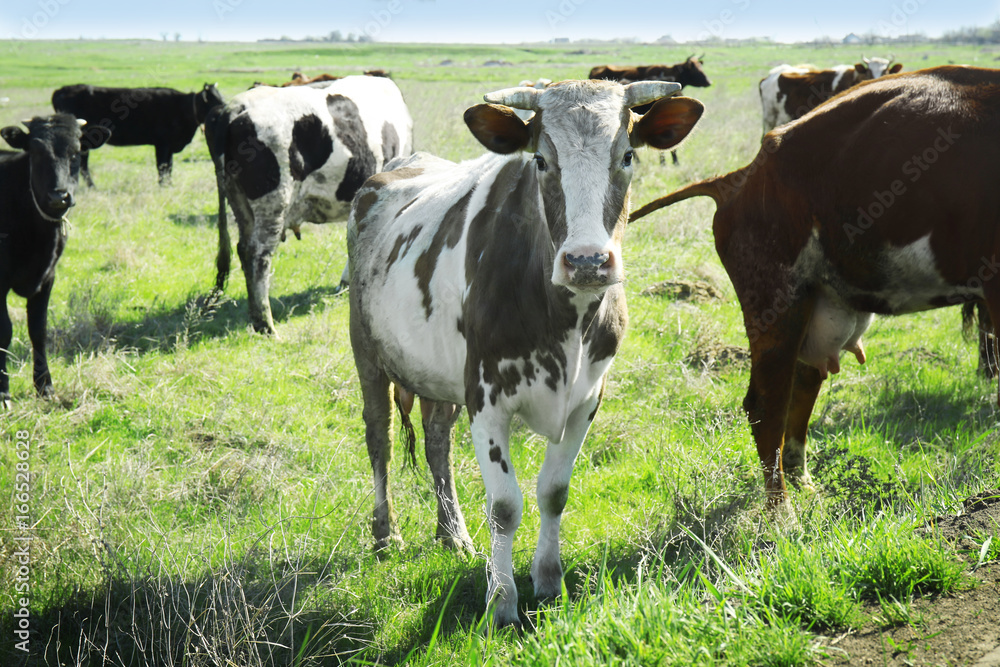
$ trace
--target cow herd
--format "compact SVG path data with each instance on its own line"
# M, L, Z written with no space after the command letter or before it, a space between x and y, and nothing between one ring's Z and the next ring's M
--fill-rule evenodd
M511 420L516 416L548 441L536 489L541 526L531 571L536 597L556 597L561 591L559 528L574 463L603 397L607 373L628 326L622 245L627 223L690 197L709 196L718 205L713 227L716 248L740 301L750 346L750 384L744 403L760 458L769 507L788 507L786 481L809 485L805 440L813 404L828 373L838 373L841 350L865 362L862 335L875 314L897 314L956 304L980 303L986 315L1000 316L998 269L1000 197L992 182L1000 151L1000 71L950 66L902 74L899 65L879 58L824 71L809 67L776 66L759 84L765 134L755 160L735 172L694 183L629 213L636 147L673 148L690 133L705 109L699 101L677 94L683 85L709 86L698 58L670 68L594 68L590 80L543 83L494 91L465 112L464 123L488 152L461 164L412 150L412 120L397 86L386 76L352 76L287 87L255 87L224 102L213 85L197 93L68 86L52 95L56 114L1 131L16 153L0 152L0 295L12 290L26 299L36 388L42 396L53 392L44 352L46 312L56 264L66 242L65 218L88 153L102 145L154 144L161 185L169 180L171 159L203 122L219 191L218 290L230 271L227 200L238 225L237 249L247 283L250 322L259 333L275 333L268 297L272 258L287 229L298 235L300 224L348 218L347 238L351 341L362 393L365 434L376 489L372 528L378 549L400 541L389 485L394 401L405 425L415 396L420 396L427 457L438 502L437 538L454 549L473 549L454 487L451 432L462 406L467 408L475 453L483 478L491 537L487 598L496 625L519 624L511 549L524 504L510 454ZM12 328L5 307L0 313L0 409L10 406L6 358Z

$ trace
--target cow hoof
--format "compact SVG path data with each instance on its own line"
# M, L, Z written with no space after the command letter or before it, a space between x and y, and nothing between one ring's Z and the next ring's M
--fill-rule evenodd
M399 534L393 534L388 537L383 539L376 539L374 550L379 558L390 555L393 552L402 550L405 544L402 538Z
M11 398L9 394L2 394L0 397L0 411L8 411L12 409Z
M438 535L436 538L442 546L450 550L463 554L475 554L475 549L469 536Z
M336 296L344 293L348 291L349 287L349 283L345 281L341 281L339 285L335 289L333 293Z

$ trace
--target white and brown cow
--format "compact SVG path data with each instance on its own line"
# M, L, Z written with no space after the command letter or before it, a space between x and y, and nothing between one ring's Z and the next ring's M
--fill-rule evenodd
M304 222L323 223L346 219L353 197L365 180L382 169L387 160L412 153L412 120L400 92L392 80L383 77L349 76L327 83L283 88L257 87L236 96L206 121L206 134L215 165L219 191L219 241L217 289L223 290L228 275L231 255L225 204L227 196L239 229L238 251L247 283L249 312L254 330L274 334L275 330L268 297L273 253L289 228L300 238L299 227Z
M759 82L759 92L762 108L764 134L779 125L801 117L829 98L852 87L860 82L899 72L903 65L899 63L892 64L892 59L874 57L852 65L839 65L833 68L821 70L809 65L792 66L785 64L772 68L767 76Z
M775 506L787 501L786 477L809 484L805 446L808 421L826 374L838 372L840 350L851 351L861 363L866 359L860 339L874 314L895 315L979 300L985 303L993 322L1000 322L1000 190L996 185L996 166L1000 161L1000 70L945 66L864 82L799 119L768 133L754 162L734 172L692 184L635 211L633 221L660 207L697 196L710 196L718 204L713 225L716 248L741 304L751 352L750 385L744 402L763 469L768 500Z
M487 94L487 103L467 109L464 122L491 153L460 165L422 153L395 161L358 191L348 226L348 250L351 269L350 332L363 394L367 445L373 467L376 499L372 528L378 549L400 540L389 491L393 381L424 401L426 448L439 502L437 536L455 547L472 547L455 492L451 466L451 428L463 404L468 408L473 442L485 485L487 514L492 533L492 554L488 561L488 604L495 605L495 624L518 624L517 595L513 580L512 547L524 505L510 453L510 423L515 414L549 441L536 489L541 525L532 571L536 596L557 596L562 588L558 524L568 497L572 467L601 400L606 374L622 340L627 321L622 243L628 212L633 149L643 144L668 149L685 137L703 112L699 101L669 96L680 87L676 83L647 82L624 85L603 81L563 81L545 89L517 88ZM641 120L630 108L659 99ZM529 122L517 118L514 108L536 112Z

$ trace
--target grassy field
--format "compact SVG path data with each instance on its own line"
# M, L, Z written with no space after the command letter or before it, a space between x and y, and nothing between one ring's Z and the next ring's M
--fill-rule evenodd
M567 595L551 607L536 607L527 575L539 518L531 494L545 447L538 437L519 427L512 451L527 501L514 559L528 629L491 634L483 623L487 542L483 489L464 416L457 425L456 482L479 556L462 560L434 543L435 504L428 470L396 464L394 484L405 549L376 558L369 529L372 496L358 388L347 332L348 300L335 294L345 256L343 225L308 226L279 249L270 295L280 338L264 338L249 331L242 272L235 271L223 301L206 299L214 280L216 193L211 163L201 134L175 160L172 187L157 188L152 147L99 149L90 159L97 190L80 190L50 309L51 364L58 401L34 398L23 299L8 297L14 329L10 368L14 408L0 418L0 664L259 665L263 664L566 665L815 664L834 652L825 638L865 622L864 602L881 602L884 618L903 619L912 599L965 586L961 565L947 544L915 538L912 527L955 508L968 496L999 485L996 386L976 377L975 345L962 337L956 308L876 322L865 338L869 361L863 368L850 359L820 394L810 435L813 475L823 492L793 495L801 526L777 529L762 512L762 478L741 403L749 376L739 306L712 244L710 202L700 199L651 216L629 229L624 250L631 324L600 411L577 463L562 531ZM293 71L351 73L382 66L392 73L412 111L417 149L461 160L482 152L460 118L486 92L535 77L584 78L592 65L681 61L691 50L638 45L493 46L246 44L66 41L0 44L0 126L48 112L52 89L70 83L197 89L213 80L228 98L258 81L285 81ZM746 164L759 146L761 118L755 83L775 63L812 62L823 66L859 60L858 49L770 46L704 49L711 88L686 91L706 104L705 118L679 150L680 167L659 166L656 154L643 151L632 189L634 207L687 182ZM893 50L906 69L956 62L993 66L997 51L915 44ZM19 571L14 482L18 463L29 470L30 567ZM703 302L641 292L664 280L705 281L723 295ZM30 597L30 651L17 650L14 636L21 596ZM995 559L999 528L977 538ZM17 440L29 442L27 460L18 457Z

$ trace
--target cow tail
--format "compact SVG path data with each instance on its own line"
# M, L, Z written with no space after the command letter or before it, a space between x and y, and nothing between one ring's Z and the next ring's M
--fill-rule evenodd
M401 424L401 436L406 446L406 462L415 469L417 465L416 444L416 435L415 430L409 416L409 411L403 407L399 391L394 391L393 394L396 407L400 416Z
M744 170L740 170L722 177L711 178L691 184L648 203L631 213L628 223L633 222L659 209L690 198L700 196L707 196L715 200L717 206L728 200L737 191L739 187L727 186L727 182L731 179L735 182L742 183L742 179L732 179Z
M218 251L216 261L217 271L215 291L219 292L224 291L230 270L231 260L231 240L229 235L226 209L225 186L225 149L229 120L224 106L216 106L211 109L205 118L205 130L206 140L215 170L218 194L219 209L217 223L219 239Z

